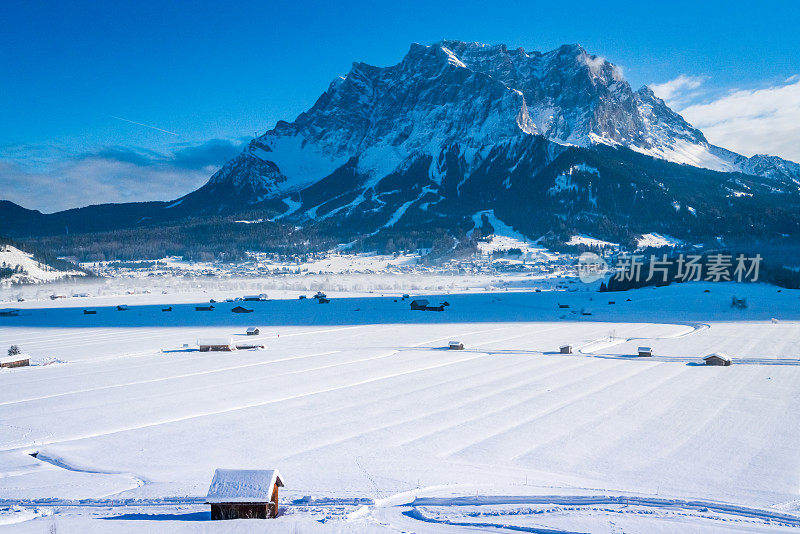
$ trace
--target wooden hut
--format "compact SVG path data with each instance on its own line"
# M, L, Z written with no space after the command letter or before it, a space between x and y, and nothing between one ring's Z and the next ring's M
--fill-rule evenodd
M410 306L411 310L426 310L430 302L426 299L416 299L411 301Z
M197 344L201 352L216 351L231 351L236 350L236 346L232 338L214 338L212 339L198 339Z
M263 293L262 293L258 295L248 295L243 297L243 300L252 302L253 301L264 301L268 300L268 298L267 294Z
M561 354L572 354L572 346L570 345L562 345L564 346L560 346L559 350Z
M641 357L652 357L653 355L653 351L651 347L641 346L639 347L638 348L638 356Z
M0 357L0 368L11 368L29 366L30 364L30 355L20 353L20 354L11 355Z
M464 350L464 344L458 341L453 340L449 342L448 347L451 350Z
M255 310L249 309L241 306L237 306L230 310L234 313L251 313Z
M256 336L260 335L260 330L256 327L251 327L247 328L246 333L249 336Z
M731 358L727 355L723 353L713 353L708 355L703 358L705 365L716 366L730 366L732 362Z
M211 520L241 519L263 519L276 517L278 513L278 488L285 486L280 473L276 470L247 470L217 469L215 473L206 498L206 504L211 504Z

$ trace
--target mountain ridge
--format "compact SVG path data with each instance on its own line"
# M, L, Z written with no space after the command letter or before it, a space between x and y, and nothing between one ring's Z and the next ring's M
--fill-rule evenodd
M616 66L576 45L565 45L548 52L533 52L494 45L447 40L431 45L413 44L400 62L386 68L355 62L346 76L335 79L311 107L291 122L279 121L274 128L251 141L239 156L225 164L203 187L171 202L126 204L44 215L17 211L29 228L0 214L0 225L11 225L10 235L59 231L59 226L108 229L155 224L160 221L258 210L268 217L292 225L319 226L346 238L401 229L443 228L453 232L470 230L475 212L494 208L529 233L566 232L589 224L611 233L662 231L698 238L736 232L735 227L717 224L718 217L744 221L746 231L800 235L792 210L800 194L800 165L774 156L746 157L713 145L646 86L634 91ZM619 209L632 201L651 203L651 216ZM522 220L530 205L540 212L527 215L533 222ZM780 221L788 215L788 228Z

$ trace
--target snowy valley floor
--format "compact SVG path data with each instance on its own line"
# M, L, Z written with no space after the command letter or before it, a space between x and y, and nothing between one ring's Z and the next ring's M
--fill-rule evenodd
M413 311L398 295L332 294L329 305L285 291L269 302L244 303L253 314L231 314L236 303L218 303L212 312L195 312L193 302L207 302L208 295L145 295L20 302L19 317L0 317L0 348L18 343L40 366L0 370L0 531L27 533L102 532L460 533L465 532L798 532L800 522L800 293L764 285L689 284L613 294L586 292L486 292L428 296L431 303L450 302L444 312ZM278 468L287 479L277 520L211 522L203 498L216 468ZM247 326L258 326L264 350L200 353L193 348L198 337L231 336L238 342L255 341L243 332ZM735 359L731 367L702 367L701 356L724 351ZM730 309L732 295L748 298L748 310ZM654 347L653 358L634 357L640 344ZM449 339L464 342L464 351L446 350ZM572 356L556 353L565 342L575 347Z

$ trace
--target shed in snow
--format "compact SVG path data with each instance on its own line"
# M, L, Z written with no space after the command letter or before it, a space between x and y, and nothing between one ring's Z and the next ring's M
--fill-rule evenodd
M243 299L245 301L264 301L268 300L268 298L267 294L263 293L262 293L258 295L252 295L244 296Z
M211 338L209 339L198 339L197 344L201 352L216 351L232 351L237 349L232 338Z
M641 357L651 357L653 356L653 352L651 347L640 346L639 348L638 346L638 356Z
M464 344L458 341L453 340L449 342L448 346L450 350L463 350L464 348Z
M559 348L561 354L572 354L572 346L570 345L564 345Z
M234 313L251 313L255 310L249 309L241 306L237 306L230 310Z
M260 330L256 327L248 327L246 333L249 336L256 336L260 334Z
M411 310L424 310L428 307L429 303L430 302L426 299L416 299L411 301L410 306Z
M20 353L18 354L0 357L0 368L10 368L28 366L30 365L30 355Z
M206 498L206 503L211 505L211 520L240 519L263 519L276 517L278 513L278 487L284 487L284 483L280 474L277 470L249 470L217 469L215 473Z
M708 355L703 358L705 365L718 366L730 366L732 362L731 358L727 355L723 353L713 353Z

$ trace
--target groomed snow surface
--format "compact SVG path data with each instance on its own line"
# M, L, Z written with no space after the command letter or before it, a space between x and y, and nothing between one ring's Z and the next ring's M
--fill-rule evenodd
M0 370L0 531L21 533L168 532L390 533L535 532L649 533L668 532L796 532L800 524L800 293L764 285L687 284L621 293L542 291L411 295L450 303L444 312L414 311L397 295L356 296L328 291L328 305L284 291L276 300L246 303L253 314L230 313L238 303L218 302L212 312L196 312L189 299L160 294L138 295L128 311L117 311L108 296L20 302L18 317L0 317L0 349L15 343L32 356L32 367ZM286 478L277 519L211 522L205 496L215 469L279 469ZM200 337L225 337L264 344L266 349L199 353L193 343ZM700 366L702 355L724 351L734 359L731 367ZM732 295L748 298L746 311L729 307ZM654 357L635 357L640 345L652 346ZM450 339L462 342L466 350L446 350ZM573 344L573 355L556 354L562 344ZM261 336L245 336L246 327L259 326ZM194 302L208 301L199 288ZM94 305L96 316L81 313Z

